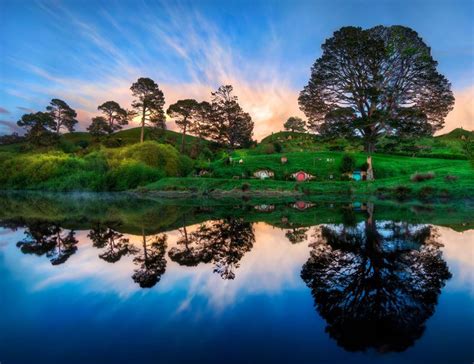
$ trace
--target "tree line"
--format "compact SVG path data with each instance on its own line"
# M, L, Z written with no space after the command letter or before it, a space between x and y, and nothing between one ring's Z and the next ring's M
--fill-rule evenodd
M164 94L156 82L149 78L139 78L130 88L134 98L130 110L123 108L117 101L107 101L97 107L101 115L93 117L90 124L87 128L88 132L96 138L100 138L116 132L136 118L140 124L140 142L144 141L146 127L158 130L166 130L166 114L170 117L181 131L182 135L181 151L185 149L186 135L192 134L200 138L206 138L231 148L248 147L252 142L254 124L249 114L244 112L238 101L238 97L233 94L233 86L224 84L211 94L212 98L211 102L204 101L200 102L194 99L183 99L171 104L165 112L164 108L165 102ZM77 112L64 101L59 99L53 99L44 111L24 114L16 124L26 130L26 140L37 145L50 145L56 143L62 131L73 132L78 122L77 117Z
M338 30L322 44L322 55L313 64L309 81L300 93L298 100L300 108L307 117L307 122L297 117L292 117L285 122L284 129L295 132L309 132L328 137L352 137L363 138L367 152L373 152L376 140L382 136L416 136L431 135L444 126L444 119L454 106L454 98L449 81L437 71L437 62L433 59L430 48L413 29L402 26L377 26L367 29L349 26ZM174 119L182 134L182 149L188 133L213 140L232 149L251 145L254 124L249 114L243 111L230 85L221 86L213 93L211 102L199 102L193 99L179 100L164 111L164 93L151 78L140 78L130 87L134 99L131 110L124 109L115 101L108 101L98 107L103 115L94 117L88 131L97 137L110 134L125 125L133 118L139 118L141 129L140 142L144 140L145 125L160 129L166 129L166 115ZM17 124L27 129L27 138L37 143L52 143L63 130L73 131L77 123L76 112L63 100L53 99L45 112L25 114Z

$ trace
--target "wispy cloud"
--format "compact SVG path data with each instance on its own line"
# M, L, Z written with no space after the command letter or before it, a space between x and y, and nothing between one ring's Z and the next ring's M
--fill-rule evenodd
M223 84L231 84L244 109L250 113L255 122L255 136L260 139L271 131L280 129L285 119L299 112L296 101L297 91L290 86L290 75L283 70L276 57L272 59L250 59L237 52L236 44L210 21L194 10L184 10L177 5L172 7L162 5L166 16L156 16L152 11L146 12L144 22L135 24L154 41L146 48L134 33L125 27L121 27L109 12L102 9L101 14L109 25L108 30L119 33L124 41L133 42L135 49L126 51L113 41L107 31L87 22L62 7L42 4L42 8L57 22L72 23L85 42L91 43L96 47L80 57L89 61L82 66L88 69L89 77L85 78L67 76L50 69L48 64L30 63L17 59L18 66L39 80L35 82L16 82L11 94L18 94L18 90L27 90L32 96L45 102L54 97L63 98L77 110L82 129L90 122L90 118L97 113L97 105L111 99L115 100L128 107L132 99L129 87L138 77L152 77L163 88L168 105L182 98L192 97L201 100L209 100L211 91ZM167 72L152 55L164 52L169 59L160 59L165 65L173 59L182 67L186 77L175 69ZM277 41L270 30L270 35L265 43L259 45L261 54L272 53L277 47ZM72 54L72 59L79 56Z
M10 114L10 111L5 108L1 107L0 108L0 114Z
M47 57L41 61L32 57L28 59L11 59L26 76L5 83L4 92L21 99L30 107L36 104L40 110L54 97L62 98L78 111L81 130L88 126L91 117L97 114L97 106L107 100L114 100L129 108L132 100L130 85L139 77L152 77L164 91L167 105L183 98L210 99L210 93L222 84L231 84L244 109L250 113L255 123L255 136L258 140L271 132L281 130L285 120L292 115L303 116L297 104L298 93L302 86L294 84L295 74L302 75L301 67L290 67L285 60L287 55L273 23L268 19L262 18L258 35L247 48L241 46L241 39L225 30L214 19L207 17L191 6L178 3L150 3L146 2L135 3L134 11L141 16L119 18L114 4L104 7L98 4L96 11L100 16L92 17L83 12L75 12L63 4L43 2L37 4L41 10L51 21L51 27L72 29L75 41L71 42L66 38L61 45L63 51L57 57L68 57L68 67L59 70ZM473 129L473 87L456 92L456 104L446 121L445 131L461 125L468 129ZM168 127L175 128L171 122Z

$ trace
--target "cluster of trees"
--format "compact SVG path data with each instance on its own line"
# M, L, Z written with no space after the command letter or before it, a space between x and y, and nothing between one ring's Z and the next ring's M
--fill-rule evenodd
M244 112L233 92L233 88L230 84L222 86L212 93L212 99L210 103L205 101L199 102L193 99L182 99L169 106L165 114L164 108L165 102L164 94L156 82L149 78L139 78L130 88L134 97L131 110L125 109L117 101L107 101L97 107L102 115L93 117L87 129L91 135L97 138L109 135L119 130L130 122L135 117L139 118L141 127L140 142L144 141L146 127L161 129L166 129L166 115L173 119L182 133L182 152L185 147L186 134L192 134L200 138L207 138L232 148L244 147L251 145L254 124L249 114ZM73 132L77 123L77 113L65 101L58 99L53 99L45 112L40 112L24 114L17 124L25 129L27 140L37 145L50 145L57 141L61 131Z
M24 114L17 123L18 125L26 130L26 140L37 145L50 145L57 141L62 130L65 130L70 132L74 131L76 123L78 123L76 111L69 106L65 101L58 99L52 99L50 103L46 108L46 111L33 113Z
M322 46L322 56L316 60L312 67L310 80L301 92L298 99L300 107L307 117L307 122L297 117L291 117L284 125L286 130L297 132L309 131L332 137L363 137L368 152L373 152L376 140L383 135L409 136L430 135L444 126L444 118L454 106L454 99L449 81L437 71L437 62L433 59L430 49L414 30L401 26L377 26L369 29L357 27L344 27L335 32ZM131 111L123 109L117 102L109 101L99 106L102 116L94 117L88 129L93 135L100 136L110 134L129 122L134 117L140 118L141 132L140 141L143 142L146 124L164 130L167 115L174 119L183 136L183 149L187 133L213 140L232 149L251 145L254 124L249 114L243 111L230 85L221 86L213 93L211 102L199 102L193 99L179 100L164 111L164 94L156 82L149 78L140 78L130 87L134 98ZM72 132L77 123L75 111L62 100L53 99L47 111L23 115L18 125L26 128L28 139L40 143L49 143L64 129Z

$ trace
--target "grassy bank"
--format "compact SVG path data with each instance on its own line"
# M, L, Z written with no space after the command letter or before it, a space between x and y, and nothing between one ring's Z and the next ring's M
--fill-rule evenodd
M474 197L474 174L469 163L465 161L454 161L432 160L427 169L425 164L420 164L416 161L412 163L405 163L399 158L390 157L389 159L398 160L400 171L397 176L378 179L372 182L338 181L311 181L299 183L294 181L274 180L215 178L192 177L180 178L164 178L139 189L140 192L148 192L159 191L164 193L168 192L170 196L177 191L185 191L190 194L205 195L217 195L225 193L227 195L251 195L257 192L267 191L272 192L291 193L295 195L355 196L376 196L380 198L395 199L402 199L414 198L422 200L455 198L460 199ZM433 171L433 177L423 181L417 181L412 178L416 171Z

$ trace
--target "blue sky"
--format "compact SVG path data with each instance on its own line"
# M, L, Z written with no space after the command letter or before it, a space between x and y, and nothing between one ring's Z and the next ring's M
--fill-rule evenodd
M96 113L97 105L108 100L115 100L128 107L131 100L129 87L139 76L151 77L163 88L167 104L183 98L209 99L211 91L221 84L232 83L244 109L250 112L256 124L255 135L260 137L271 131L280 130L285 118L298 113L297 95L308 80L311 65L321 53L320 44L341 26L350 25L369 27L380 24L387 25L399 24L414 28L431 47L434 58L439 61L439 69L451 82L457 101L454 109L448 117L446 130L459 126L474 129L474 1L390 1L386 0L370 1L347 0L325 1L122 1L52 1L0 0L0 133L11 132L21 114L30 110L42 110L53 97L62 98L78 111L82 129Z

